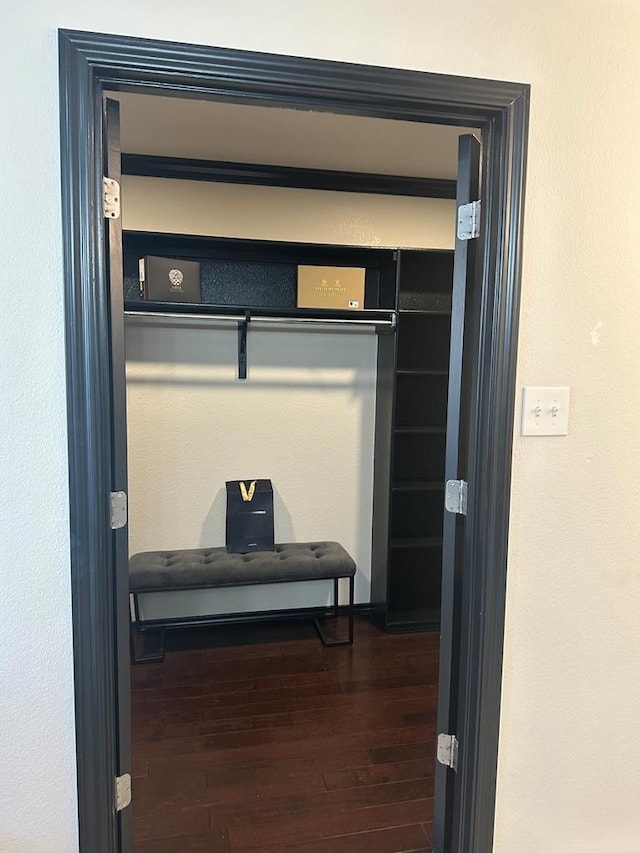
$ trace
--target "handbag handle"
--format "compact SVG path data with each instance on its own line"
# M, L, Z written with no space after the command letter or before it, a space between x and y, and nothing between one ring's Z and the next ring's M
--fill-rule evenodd
M245 484L242 480L239 484L241 494L243 502L249 502L253 499L255 492L256 485L256 481L251 482L248 491Z

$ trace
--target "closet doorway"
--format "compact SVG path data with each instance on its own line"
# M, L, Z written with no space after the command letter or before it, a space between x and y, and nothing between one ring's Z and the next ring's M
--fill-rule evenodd
M120 92L118 102L121 152L123 291L128 433L128 537L132 566L162 563L173 578L173 591L136 593L134 647L148 661L132 669L132 720L134 852L225 844L231 849L303 850L307 847L421 849L430 844L432 828L445 479L445 456L459 140L480 152L469 129ZM276 543L338 541L355 560L355 645L323 648L310 617L324 618L334 589L330 580L191 589L175 561L196 560L225 544L225 481L244 479L247 472L273 479ZM314 307L297 308L299 266L306 271L364 269L364 300L355 311L324 308L322 293ZM199 263L201 303L155 302L140 274L140 258L152 272L157 255L172 265ZM322 630L347 636L347 615ZM350 596L347 578L337 585L343 614ZM166 644L168 653L154 664L154 645ZM244 363L238 364L238 334L244 341ZM111 269L112 294L119 288L118 273ZM459 377L450 383L456 407Z
M260 58L250 57L252 83L245 94L241 95L247 55L202 48L202 54L189 62L202 63L196 86L199 95L203 95L202 70L206 65L214 78L218 72L209 64L223 62L227 91L222 100L256 104L268 97L272 107L285 107L289 104L316 108L328 114L352 114L397 121L404 119L422 122L442 120L454 125L479 127L483 142L483 184L479 194L480 146L467 136L461 148L457 206L465 208L459 224L453 281L452 333L459 343L453 346L451 366L456 377L444 392L444 409L450 411L447 426L447 472L452 480L459 478L461 467L472 487L484 484L486 493L497 498L489 513L470 498L468 514L464 499L464 483L459 483L456 496L451 485L449 498L453 512L445 517L444 538L443 614L438 723L440 763L436 765L435 816L433 847L437 850L484 850L491 833L491 821L478 804L488 793L476 791L475 779L478 772L487 771L495 778L501 637L499 633L502 617L500 591L503 580L495 564L488 565L486 557L505 553L508 488L508 452L510 445L504 434L494 435L478 415L491 413L494 425L503 420L507 424L513 401L512 373L505 369L514 355L502 336L500 348L491 347L498 327L509 331L506 340L513 345L517 312L517 233L502 229L507 213L513 225L517 225L521 201L521 169L524 153L523 132L526 126L527 89L509 84L488 84L483 97L491 106L476 103L471 97L472 87L458 91L459 82L450 89L448 107L436 105L435 90L445 82L439 78L378 69L390 85L386 96L387 104L367 102L366 90L372 86L372 69L364 69L354 91L352 67L342 85L352 93L345 99L314 88L323 79L317 63L311 63L315 72L297 91L288 76L296 65L304 65L306 61L269 57L268 69L260 71L255 64ZM79 146L96 144L98 137L86 136L79 129L88 102L93 102L94 127L104 129L104 144L96 147L104 153L104 170L106 177L120 182L125 208L127 203L126 177L121 182L117 160L119 128L115 119L116 107L111 103L102 115L102 104L92 99L97 90L82 90L76 66L64 60L89 50L103 92L158 86L166 72L166 86L175 85L176 79L167 70L165 53L161 69L153 67L151 43L66 33L61 36L64 75L62 81L65 107L63 129L70 144L65 149L73 169L65 173L66 201L75 214L70 220L68 271L74 281L81 282L88 271L86 254L72 249L84 229L98 247L101 242L98 232L108 229L107 256L90 255L97 264L92 270L93 279L110 301L109 310L92 289L70 289L70 303L82 317L79 325L75 320L69 325L70 371L70 403L72 410L83 398L77 396L90 374L105 378L105 364L111 363L109 388L103 387L104 396L100 397L93 385L87 397L95 404L72 424L72 449L81 453L89 445L78 445L73 439L73 431L97 428L104 442L93 461L84 459L84 467L72 464L72 499L78 498L89 471L92 486L97 475L109 480L111 492L126 491L125 417L123 282L117 283L118 270L122 273L131 257L125 240L123 257L119 217L108 210L106 222L93 220L84 204L96 187L78 167L81 162L96 162L80 155ZM108 537L95 535L90 540L78 538L74 558L87 547L95 560L91 565L100 569L88 578L83 574L86 563L74 563L76 660L78 676L79 742L85 747L79 754L81 832L83 849L130 849L131 811L127 806L126 784L131 768L131 749L128 726L128 665L129 607L122 607L128 598L127 544L126 533L115 532ZM441 333L437 329L408 331L420 315L432 319L438 315L434 309L402 307L402 299L423 301L428 291L415 285L416 277L406 272L420 265L420 253L414 245L413 252L405 251L405 277L403 283L402 250L397 251L398 241L391 241L389 267L395 266L395 275L390 277L383 261L377 265L378 275L365 309L376 313L363 318L367 325L395 325L398 312L406 311L406 337L402 338L402 314L396 338L400 343L390 356L389 346L378 346L375 398L375 428L372 443L376 459L397 440L397 434L413 434L442 428L440 423L425 423L424 397L424 391L415 382L446 376L445 366L427 367L419 358L424 354L421 339L433 348ZM377 587L386 589L383 598L369 595L370 614L388 629L393 629L399 608L390 606L399 599L390 593L390 571L410 579L409 561L389 558L390 543L387 548L387 574ZM386 500L387 524L410 524L411 511L401 501L394 511L393 449L388 452L390 466L378 466L387 471L386 482L375 469L372 475L372 490L379 498L385 491L390 493ZM75 533L86 523L96 533L95 523L104 509L89 499L82 509L77 502L71 516ZM103 809L109 786L99 768L99 761L114 771L121 808L116 812ZM97 704L102 708L101 732L90 732L81 724L85 714ZM373 519L374 538L369 583L371 590L376 589L376 554L383 551L375 537L385 524ZM437 87L423 95L422 107L415 94L412 108L406 101L407 86L419 84ZM488 611L483 602L489 588L498 594L489 608L498 606L497 621L488 626L483 618ZM488 468L485 456L477 452L478 442L484 438L496 449L497 456ZM494 382L489 395L485 382L499 369L510 381L503 386ZM101 52L114 51L107 75L95 57ZM511 248L505 268L498 262L500 237ZM178 51L172 60L179 65L184 46L156 45L158 51ZM256 337L256 355L260 354L259 332L251 330L245 356L251 360L252 339ZM90 312L105 312L109 322L92 326L89 320ZM504 182L504 154L510 151L510 181ZM480 521L488 523L493 535L488 543L481 534ZM117 51L126 48L130 56L124 66L118 66ZM326 63L326 73L340 79L341 67ZM112 618L118 627L116 644L106 628ZM180 89L188 90L189 71L183 65ZM254 249L253 263L274 262L274 257L266 258ZM478 736L476 721L484 715L486 724L482 739ZM456 739L447 737L454 732L463 745L460 756L456 762ZM393 385L389 394L381 393L380 378ZM106 414L111 427L107 436L104 431L104 421L92 420ZM220 82L208 94L221 101ZM141 253L138 234L133 241L133 256ZM99 589L107 591L112 583L115 597L98 595ZM494 311L498 326L488 323L487 311ZM474 688L480 674L485 682L483 692ZM446 288L438 287L432 292L446 299ZM133 75L130 54L138 48ZM512 294L506 304L498 295L505 292ZM113 846L104 848L105 829ZM442 391L435 409L443 412ZM473 803L465 799L465 792L477 795ZM94 636L94 645L83 645L82 640ZM389 301L389 281L393 281L393 300ZM147 78L139 76L147 59ZM216 508L212 506L211 523L216 524ZM488 799L492 804L493 788L489 785ZM472 204L481 194L482 206ZM105 652L104 656L96 655L98 645ZM160 243L167 245L166 229ZM378 260L385 249L375 249ZM98 795L89 803L87 799L92 792ZM81 590L91 592L78 600ZM219 843L230 845L228 836ZM87 335L76 337L84 327ZM153 500L145 511L153 511ZM475 241L477 252L469 251ZM417 515L424 520L424 508ZM280 73L281 79L279 94L277 81ZM490 646L499 638L498 648ZM405 538L418 538L415 532ZM379 423L386 425L380 434ZM227 241L241 238L226 236ZM415 846L415 840L403 842ZM317 243L311 238L306 245ZM90 786L82 787L82 779ZM261 85L266 87L258 96Z

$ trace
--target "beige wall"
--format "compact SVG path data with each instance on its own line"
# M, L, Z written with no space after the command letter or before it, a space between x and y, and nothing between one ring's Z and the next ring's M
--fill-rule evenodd
M237 380L237 332L229 327L172 328L129 322L126 335L129 443L129 552L224 545L225 539L225 480L267 476L274 481L276 541L339 540L357 561L356 602L370 601L370 582L374 427L377 346L375 332L264 326L255 321L248 332L249 378L245 383ZM453 246L455 205L453 201L245 186L146 178L125 178L123 185L123 226L127 229L347 244L444 248ZM143 618L319 605L328 601L331 582L141 596Z
M151 230L172 233L197 234L336 244L397 247L453 248L456 204L449 200L255 186L127 176L123 181L123 227L132 230Z
M4 9L3 65L15 83L0 90L5 129L1 152L3 264L0 348L2 517L0 623L0 754L0 849L5 853L71 853L77 848L68 524L62 258L59 179L56 27L61 26L481 77L529 81L533 85L518 384L570 384L572 391L571 433L564 439L515 438L511 534L495 853L637 853L640 845L640 729L637 724L640 701L640 461L636 402L640 397L640 251L635 214L640 173L637 145L640 105L640 8L634 0L544 0L534 3L410 0L372 0L368 3L192 0L179 4L167 0L101 3L96 0L25 0Z

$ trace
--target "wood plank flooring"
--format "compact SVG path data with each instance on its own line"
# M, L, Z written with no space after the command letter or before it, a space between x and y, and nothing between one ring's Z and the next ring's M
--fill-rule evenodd
M384 635L364 619L356 619L354 647L324 648L310 625L294 622L170 632L165 662L132 666L133 802L135 853L395 853L430 850L434 766L438 652L438 634Z

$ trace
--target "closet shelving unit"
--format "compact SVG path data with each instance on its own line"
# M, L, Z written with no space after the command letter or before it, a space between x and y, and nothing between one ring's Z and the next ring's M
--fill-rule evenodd
M338 327L373 326L378 334L372 557L372 616L384 630L397 632L437 628L439 623L445 442L453 253L449 251L402 250L273 242L145 232L124 232L125 316L131 320L167 324L236 322L246 336L247 321L269 323L334 324ZM298 264L365 267L365 308L360 311L321 310L296 308ZM138 281L138 260L147 254L200 261L202 304L150 303L141 298ZM239 371L242 363L242 342L239 334Z
M378 340L378 385L374 481L374 507L372 573L372 599L376 620L387 633L434 629L439 626L441 584L444 475L453 252L403 250L398 253L396 283L398 329L393 337Z

